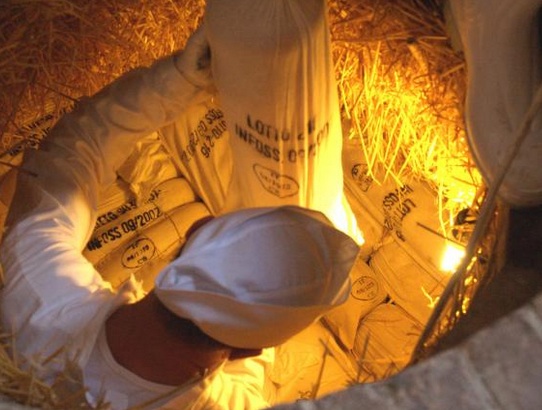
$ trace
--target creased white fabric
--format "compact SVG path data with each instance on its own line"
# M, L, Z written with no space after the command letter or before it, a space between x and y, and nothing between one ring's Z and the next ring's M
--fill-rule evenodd
M358 246L350 237L336 229L322 213L292 206L273 208L256 208L239 211L216 218L195 232L186 244L180 256L160 273L156 281L155 292L159 299L172 311L195 322L203 331L221 342L240 348L258 348L280 344L312 323L320 316L346 300L350 289L349 274L359 250Z
M5 286L1 293L0 312L3 329L14 334L14 348L20 358L38 365L52 353L62 348L63 354L42 368L39 375L50 381L63 369L65 356L75 361L79 368L84 369L95 346L96 339L107 317L116 307L139 298L136 286L130 281L116 294L81 254L94 226L100 188L114 180L116 170L131 152L132 145L140 138L172 122L190 104L197 101L200 91L184 78L175 67L173 58L166 58L147 69L138 69L122 77L97 95L83 102L57 125L41 150L27 156L24 167L37 175L20 174L18 190L7 222L8 230L0 250L0 256L5 276ZM213 383L183 392L172 399L176 409L191 408L251 409L266 406L262 394L264 358L229 362ZM112 403L112 409L125 409L125 401ZM99 397L100 391L89 391L90 399Z
M321 211L339 228L362 244L363 240L349 205L343 198L343 173L341 163L342 133L337 88L331 50L331 42L325 0L283 0L267 1L239 0L231 1L209 0L206 5L205 28L211 50L212 73L229 132L233 163L230 190L225 205L225 211L247 207L264 206L297 205Z

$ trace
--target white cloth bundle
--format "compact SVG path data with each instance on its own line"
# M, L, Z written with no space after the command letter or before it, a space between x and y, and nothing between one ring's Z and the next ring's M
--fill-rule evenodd
M84 251L83 254L90 262L99 266L102 260L117 248L124 245L153 224L168 218L168 212L182 205L195 202L195 195L185 178L174 178L160 183L150 192L150 196L138 205L134 197L116 207L111 208L98 215L97 223Z
M380 305L367 315L361 322L352 353L355 359L355 364L358 368L358 383L366 383L381 380L392 376L404 368L409 362L414 349L422 331L422 327L401 308L390 303Z
M442 292L449 278L448 274L438 270L450 244L456 246L442 235L437 195L422 182L413 181L402 186L390 177L386 178L386 172L383 168L375 169L373 175L369 174L367 162L361 153L359 145L353 139L345 147L344 155L345 179L347 190L354 199L355 209L363 218L363 230L366 235L365 249L361 249L363 256L371 255L370 266L383 285L385 290L394 301L422 324L428 319L434 303Z
M186 240L186 234L194 223L210 215L208 210L202 202L191 202L163 212L163 217L151 224L136 230L130 239L121 243L98 262L95 266L104 279L108 281L116 288L126 281L132 276L141 282L144 290L148 291L153 287L155 277L168 263L173 261Z
M161 129L159 135L172 160L185 178L187 179L199 198L201 198L213 214L219 214L224 206L230 181L232 164L229 136L224 118L224 114L216 103L212 94L202 93L206 98L191 105L171 123Z
M352 285L348 299L343 305L334 309L323 317L322 320L330 330L347 350L351 350L353 348L360 321L372 310L377 306L384 301L387 295L385 285L381 277L377 274L367 265L363 259L362 254L359 254L353 268L350 273L350 278Z
M225 210L259 206L299 205L324 212L338 228L348 233L360 243L361 239L352 212L343 197L343 184L341 160L342 136L338 99L335 81L326 13L325 0L290 0L270 1L238 0L226 2L211 0L207 2L205 25L211 51L212 71L230 135L233 164L232 177Z
M362 216L364 225L362 226L366 239L364 246L368 248L364 253L372 253L382 244L382 240L387 234L403 246L407 251L437 269L440 267L442 257L449 242L442 232L442 225L439 216L438 195L423 181L410 181L402 185L392 178L382 166L369 172L368 162L364 156L358 140L352 140L345 144L343 160L345 172L345 184L352 198L352 202Z
M204 332L217 340L235 347L256 348L278 345L306 327L319 317L346 300L350 287L348 276L358 252L358 247L351 238L332 227L330 222L320 213L297 207L273 207L244 210L228 214L212 220L194 232L188 240L179 257L160 273L156 280L155 292L164 305L178 316L190 319Z
M538 89L542 84L542 60L540 51L542 44L540 33L541 25L540 12L542 0L455 0L449 2L450 13L447 17L448 22L454 24L462 44L468 73L465 118L470 149L477 166L489 185L496 180L507 156L514 148L516 135ZM515 159L506 174L499 190L500 197L513 206L530 206L542 204L542 169L539 164L542 153L540 138L542 119L539 111Z
M423 261L412 248L406 248L397 241L390 240L375 253L370 262L370 266L381 280L384 287L394 302L406 311L421 324L425 324L429 317L436 302L442 293L449 279L448 275L437 270L429 264Z
M319 398L324 396L347 388L355 377L356 369L352 366L351 359L340 347L331 333L319 322L318 321L276 348L274 363L268 374L269 382L267 386L273 398L272 402L274 405L293 402L298 400Z

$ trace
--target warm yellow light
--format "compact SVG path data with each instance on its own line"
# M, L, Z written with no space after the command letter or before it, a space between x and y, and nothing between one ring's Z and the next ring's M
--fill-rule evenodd
M441 265L440 267L441 271L451 273L455 271L462 259L465 255L465 249L457 245L451 244L447 244L447 245L441 260Z
M355 216L351 210L344 197L341 201L337 201L335 205L327 214L337 229L341 230L352 238L359 246L363 245L365 241L363 233L359 227Z

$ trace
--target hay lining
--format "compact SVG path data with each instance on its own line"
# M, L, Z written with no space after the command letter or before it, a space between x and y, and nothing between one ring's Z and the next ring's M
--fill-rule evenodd
M185 0L182 6L173 0L144 0L136 2L125 0L111 2L104 0L89 1L83 0L7 0L0 9L0 152L26 138L39 136L81 97L92 95L121 74L134 67L149 64L157 58L166 55L183 46L188 36L198 24L203 12L204 0Z
M482 180L469 155L462 115L465 92L465 65L461 55L452 49L445 31L443 20L434 7L419 0L397 1L335 2L340 11L334 16L333 35L336 65L345 129L351 139L358 139L372 178L377 178L375 170L382 166L386 171L383 179L392 179L400 185L416 180L425 180L439 193L443 236L451 238L456 214L473 204L478 191L482 186Z

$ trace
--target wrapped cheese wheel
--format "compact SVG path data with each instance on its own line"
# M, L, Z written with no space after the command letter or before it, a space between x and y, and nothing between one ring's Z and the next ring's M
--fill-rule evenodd
M153 287L155 276L170 262L176 257L180 249L186 240L186 234L194 223L210 215L205 205L200 202L190 202L164 213L168 216L160 220L156 223L140 230L126 242L112 251L98 262L95 266L105 280L109 281L114 288L118 287L132 275L141 282L144 290L148 291Z
M138 205L134 197L119 206L110 209L98 215L96 226L83 252L84 256L93 264L97 263L115 249L132 239L139 232L151 225L167 217L167 212L183 204L194 202L196 198L195 194L188 183L184 178L174 178L158 184L145 202ZM113 205L115 200L106 201ZM123 195L114 194L119 198ZM114 189L108 192L114 193Z
M377 307L361 320L355 340L354 346L351 352L358 367L358 383L368 383L378 381L392 376L407 366L423 328L409 314L399 307L391 303L384 303Z
M355 219L347 203L343 199L343 183L341 161L342 135L338 99L331 52L325 0L236 0L228 1L208 0L206 9L205 26L211 50L212 72L229 132L233 165L232 176L224 210L260 206L299 205L322 211L342 230L348 231L348 222L356 231Z

